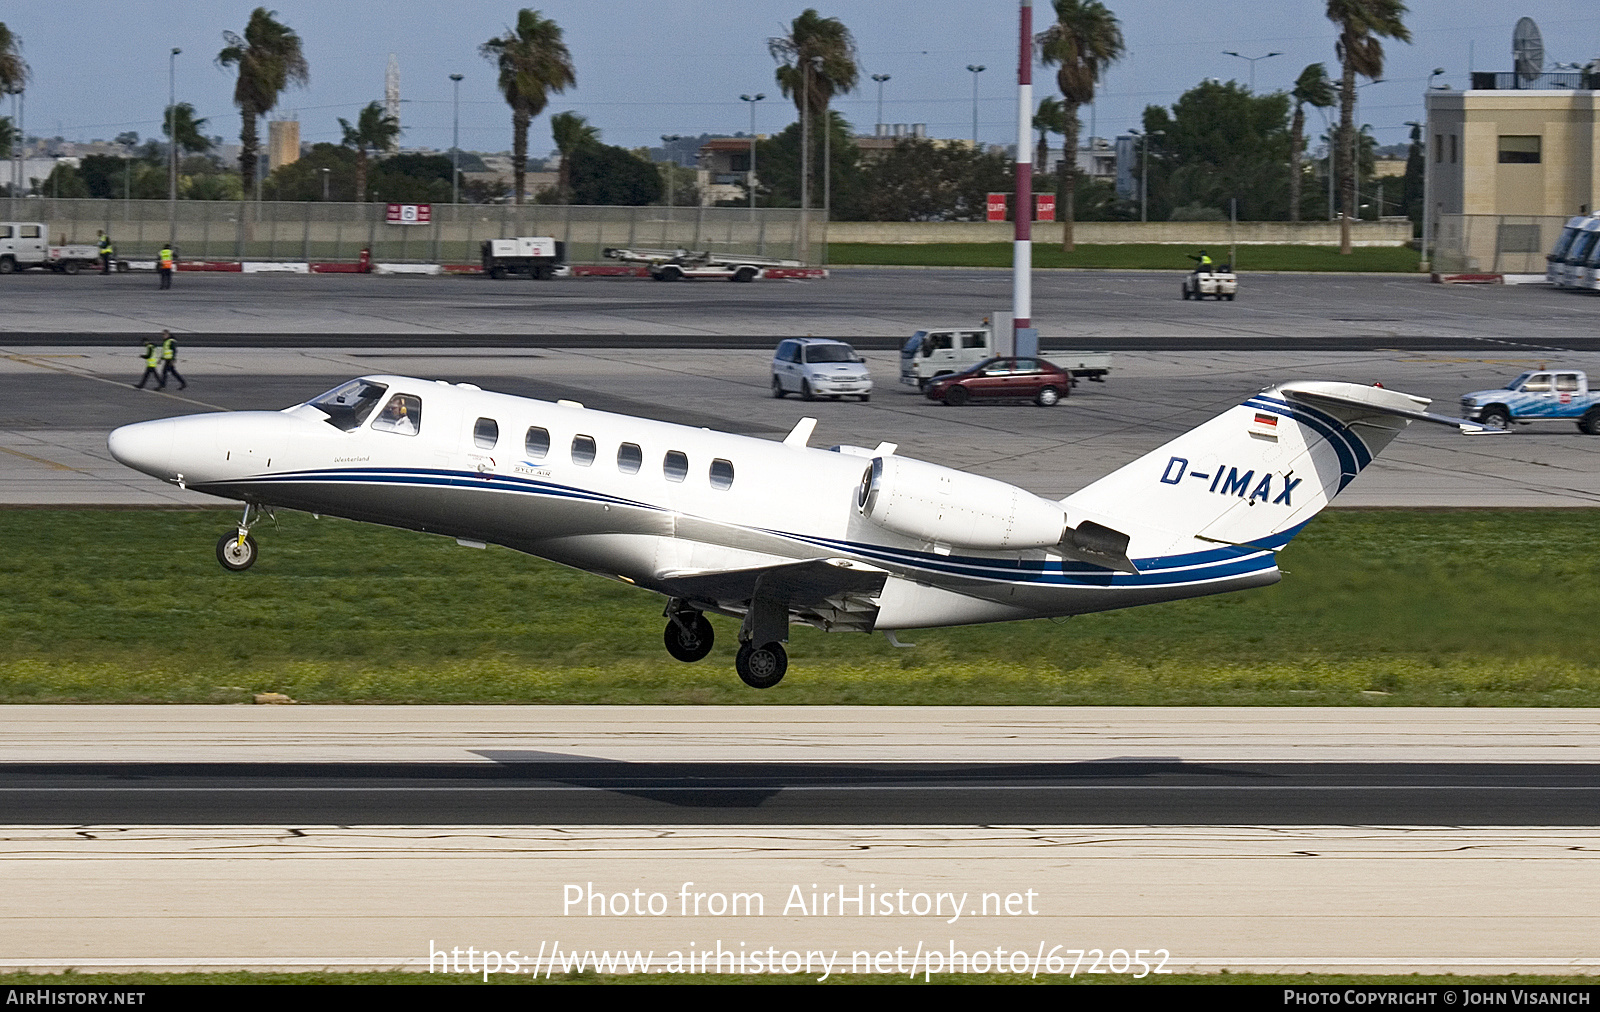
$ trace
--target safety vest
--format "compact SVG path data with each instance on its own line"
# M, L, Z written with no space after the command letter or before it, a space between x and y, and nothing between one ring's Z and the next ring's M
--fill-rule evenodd
M163 247L159 252L161 270L173 270L173 253L169 247Z
M101 255L108 256L114 252L113 246L108 236L102 238L99 247L99 251Z
M163 343L161 347L161 357L163 360L170 361L175 359L175 339L168 337Z
M1213 264L1213 260L1207 255L1202 255L1199 259L1199 263L1201 267L1208 267Z
M147 342L145 348L145 360L147 367L154 369L160 364L161 358L161 354L158 346L153 342Z

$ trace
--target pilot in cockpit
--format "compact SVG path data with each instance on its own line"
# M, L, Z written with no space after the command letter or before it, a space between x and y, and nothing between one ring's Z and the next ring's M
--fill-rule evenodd
M407 398L397 396L391 400L374 424L374 428L415 436L418 430L415 422L408 411Z

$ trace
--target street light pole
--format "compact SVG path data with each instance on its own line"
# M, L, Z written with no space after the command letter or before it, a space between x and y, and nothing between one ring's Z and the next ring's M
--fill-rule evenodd
M749 205L753 212L755 205L755 197L756 143L755 104L766 97L763 92L754 95L742 94L739 98L748 104L750 111L750 158L746 181L749 198Z
M664 153L668 156L666 162L666 173L667 177L666 190L668 214L669 222L672 217L671 213L674 203L673 191L674 187L673 172L676 164L675 159L670 150L669 145L676 140L682 139L682 135L669 134L660 136L663 143Z
M975 150L978 143L978 75L987 68L983 65L968 64L966 69L972 73L973 89L973 143Z
M875 129L875 136L883 134L883 84L892 78L889 74L872 74L871 79L878 84L877 117L877 121Z
M453 120L452 143L452 204L459 204L459 85L465 75L454 73L448 76L453 84Z
M1248 57L1233 51L1223 51L1223 55L1228 55L1249 61L1250 67L1250 90L1254 92L1255 81L1254 76L1254 68L1255 62L1283 54L1276 51L1256 57Z
M326 167L321 167L319 171L322 177L322 191L323 201L327 202L330 197L329 186L330 168Z
M175 66L176 56L181 53L181 48L173 47L169 57L169 101L167 123L169 138L169 243L175 242L175 212L177 169L176 151Z

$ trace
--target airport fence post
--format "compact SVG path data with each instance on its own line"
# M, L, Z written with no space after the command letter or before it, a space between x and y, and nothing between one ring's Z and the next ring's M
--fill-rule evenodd
M309 262L311 258L310 251L310 236L312 220L312 202L307 201L305 205L304 223L301 262Z

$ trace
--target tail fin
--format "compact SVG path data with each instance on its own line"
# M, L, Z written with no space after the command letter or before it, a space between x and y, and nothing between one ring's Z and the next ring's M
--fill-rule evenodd
M1284 545L1414 419L1454 424L1461 421L1425 413L1428 400L1381 388L1334 382L1297 381L1269 388L1062 501L1071 526L1090 520L1130 535L1129 557L1138 559L1225 545L1274 550Z

